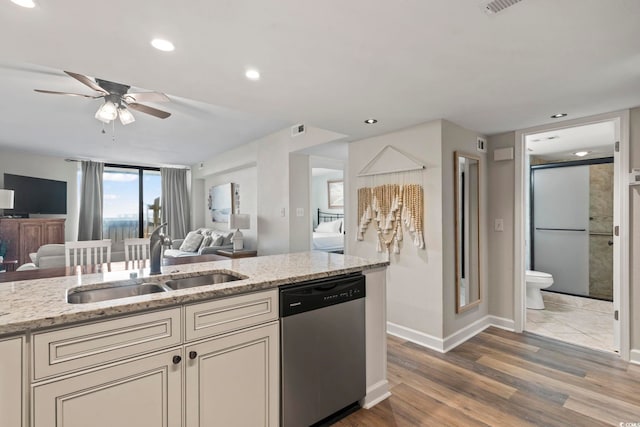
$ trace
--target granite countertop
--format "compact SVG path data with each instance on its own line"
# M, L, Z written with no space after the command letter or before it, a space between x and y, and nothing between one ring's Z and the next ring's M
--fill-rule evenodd
M20 332L121 314L165 307L191 302L274 288L284 284L355 272L387 266L389 261L371 260L352 256L319 252L298 253L169 266L163 267L161 275L149 276L149 269L117 271L102 273L0 283L0 335ZM67 290L76 287L104 287L114 283L127 284L163 282L170 278L197 276L211 271L222 271L248 277L241 280L192 288L84 304L71 304L66 301ZM138 277L130 278L131 273L135 273Z

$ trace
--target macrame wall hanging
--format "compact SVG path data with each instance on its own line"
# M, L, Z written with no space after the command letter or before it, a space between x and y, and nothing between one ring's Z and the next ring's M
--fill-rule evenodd
M424 165L420 164L416 159L392 146L385 146L357 175L366 184L358 189L358 225L357 240L364 240L367 227L373 222L377 235L377 251L399 254L403 237L403 223L409 232L415 246L419 248L425 248L423 233L424 213L424 197L422 183ZM410 163L405 166L388 170L379 168L374 171L375 163L383 163L385 156L395 156L395 163Z

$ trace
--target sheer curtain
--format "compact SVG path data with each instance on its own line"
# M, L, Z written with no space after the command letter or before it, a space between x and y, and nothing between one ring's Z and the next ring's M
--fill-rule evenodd
M103 219L102 215L103 201L103 180L104 164L99 162L87 161L81 161L82 173L80 195L79 223L78 234L78 241L102 239L102 233Z
M161 168L161 204L162 222L168 223L167 234L175 239L184 238L190 229L190 207L187 180L187 176L188 170L184 169L166 168Z

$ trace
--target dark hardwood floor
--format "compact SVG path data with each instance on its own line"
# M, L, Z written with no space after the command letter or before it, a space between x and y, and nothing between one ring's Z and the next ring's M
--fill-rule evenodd
M565 343L529 333L518 334L491 327L445 355L391 336L388 340L388 374L392 396L369 410L361 409L336 423L336 427L359 426L515 426L640 426L640 366L624 362L618 356Z

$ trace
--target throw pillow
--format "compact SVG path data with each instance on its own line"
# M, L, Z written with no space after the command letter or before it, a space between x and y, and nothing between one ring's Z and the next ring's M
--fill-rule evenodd
M224 239L222 245L230 245L232 244L231 240L233 236L234 232L235 231L232 231L230 232L224 236Z
M224 236L217 234L213 233L215 234L212 234L212 240L209 246L222 246L224 241Z
M325 222L318 224L318 226L315 231L317 232L324 233L340 233L340 229L342 221L341 219L339 220L329 222Z
M190 231L187 235L184 241L180 247L179 250L187 252L197 252L203 239L203 235L198 233L194 231Z
M205 235L199 248L199 250L203 248L208 247L212 244L211 243L213 240L212 236L209 234L207 235Z

